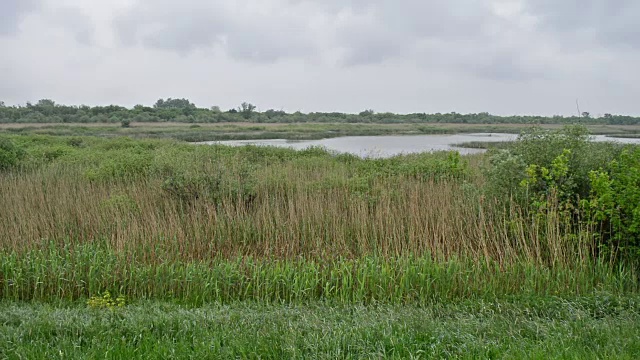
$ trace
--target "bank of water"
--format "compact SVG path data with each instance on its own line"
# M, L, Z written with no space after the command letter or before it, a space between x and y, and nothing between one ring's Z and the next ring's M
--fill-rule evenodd
M487 150L481 149L462 148L454 145L469 142L497 142L514 141L518 135L502 133L473 133L471 134L432 135L400 136L354 136L333 138L317 140L292 140L278 139L256 140L212 141L197 143L201 144L218 144L234 146L242 146L247 145L285 147L300 150L315 146L323 147L330 151L342 153L349 153L364 157L389 157L402 154L454 150L464 154L482 153ZM610 141L614 142L640 144L640 138L614 138L601 135L595 135L593 141Z

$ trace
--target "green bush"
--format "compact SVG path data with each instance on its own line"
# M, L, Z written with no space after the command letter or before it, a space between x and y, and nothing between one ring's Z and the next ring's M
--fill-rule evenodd
M17 165L24 155L24 151L13 142L9 139L4 137L0 137L0 171L8 169Z
M609 163L607 167L590 173L591 193L590 198L581 203L588 213L592 224L599 225L602 233L602 246L608 253L618 253L625 258L635 260L640 260L640 148L626 148L618 158Z
M200 170L188 170L178 171L166 177L162 184L162 189L169 195L178 199L182 202L191 202L199 199L217 204L225 200L234 201L251 201L256 195L256 190L255 171L250 165L243 163L233 167L219 163L214 166Z
M519 204L543 221L549 212L560 212L569 236L580 229L592 229L600 254L609 256L613 259L640 260L640 148L631 146L625 148L619 144L590 142L584 128L574 126L558 131L546 132L536 129L523 135L507 150L494 151L490 157L490 166L487 172L488 181L485 191L501 201L517 200Z
M517 199L523 204L534 199L535 202L560 190L564 201L576 203L578 199L586 199L590 193L589 173L605 166L620 153L621 147L617 144L591 142L587 129L582 126L568 126L560 130L550 131L534 128L521 134L518 139L507 149L495 150L490 153L489 166L487 170L487 193L493 197L506 199L513 198Z
M149 175L152 163L152 156L148 152L140 151L125 150L123 151L112 151L108 153L108 158L101 161L94 167L86 171L86 175L89 180L99 181L122 180L139 179Z
M514 198L521 201L525 196L520 187L515 185L521 183L526 173L527 165L523 157L510 150L496 150L489 158L489 167L487 173L487 185L485 191L489 198L504 201Z

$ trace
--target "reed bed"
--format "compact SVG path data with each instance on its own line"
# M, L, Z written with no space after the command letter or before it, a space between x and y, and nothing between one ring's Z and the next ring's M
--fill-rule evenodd
M382 160L367 160L329 154L317 149L299 153L282 149L199 147L163 142L84 139L87 146L73 149L39 140L33 149L58 149L57 155L33 161L33 165L0 174L0 249L0 299L51 301L81 299L107 290L133 298L169 299L194 304L251 300L270 302L306 302L320 299L342 303L359 302L417 303L436 300L517 295L567 295L584 294L600 289L616 293L637 292L637 278L633 270L597 257L591 229L574 229L552 207L544 217L529 214L512 202L497 202L482 193L481 157L461 158L451 154L422 155Z

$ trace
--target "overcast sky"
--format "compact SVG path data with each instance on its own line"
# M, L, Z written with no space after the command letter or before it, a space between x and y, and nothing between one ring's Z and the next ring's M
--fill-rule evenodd
M217 105L226 110L248 100L262 110L358 112L367 108L380 112L489 112L495 114L575 115L577 98L582 109L596 115L606 113L640 115L640 0L234 0L0 0L0 100L13 105L48 97L63 104L118 105L152 104L159 98L188 98L202 108Z

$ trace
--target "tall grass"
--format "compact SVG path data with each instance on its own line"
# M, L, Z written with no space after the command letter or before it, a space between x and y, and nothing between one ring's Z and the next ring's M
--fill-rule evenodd
M430 358L463 359L507 358L574 359L634 359L640 357L640 345L637 338L640 331L640 309L637 296L619 297L598 294L590 297L571 299L541 298L495 301L475 301L431 304L423 307L387 305L367 306L352 305L331 307L316 303L308 305L267 305L250 302L225 305L213 304L195 308L153 301L144 301L111 311L77 306L54 307L44 304L0 303L0 358L44 359L57 358L73 359L116 358L121 359L182 358L339 359L365 359L374 358L395 359Z
M615 292L637 291L637 278L631 269L615 267L596 257L591 229L572 229L552 207L544 218L525 212L514 203L506 207L482 195L483 176L477 169L480 158L459 158L450 154L421 155L381 160L364 160L345 155L335 156L317 149L302 152L280 149L207 147L191 147L172 142L85 139L86 145L73 148L32 139L32 166L0 175L0 248L0 298L49 300L82 298L108 290L138 298L174 299L192 303L254 299L272 302L296 302L323 299L340 302L417 302L438 299L486 297L520 294L581 294L600 288ZM42 148L60 150L55 157L36 158Z

